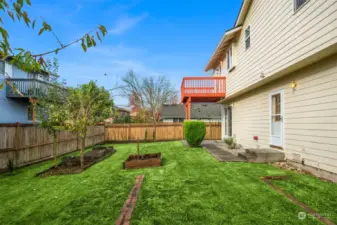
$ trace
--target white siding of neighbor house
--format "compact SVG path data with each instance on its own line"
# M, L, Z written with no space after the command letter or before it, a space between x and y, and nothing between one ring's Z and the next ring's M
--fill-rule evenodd
M270 143L270 126L269 103L270 93L280 89L284 91L284 150L288 159L293 159L293 153L300 154L304 160L305 164L331 172L337 173L337 55L335 55L292 73L269 84L249 92L233 100L230 104L232 106L233 132L237 139L238 143L247 148L254 148L258 145L262 148L269 147ZM292 81L296 82L297 86L294 91L291 86ZM259 137L258 143L253 140L254 135Z
M194 120L199 120L205 122L221 122L221 121L220 117L219 119L191 119Z
M310 0L300 9L294 13L293 0L277 0L273 1L265 0L254 0L252 3L243 26L241 33L233 49L235 60L235 69L227 75L227 97L261 80L261 72L267 77L276 73L332 45L337 43L337 0ZM250 26L251 47L245 51L245 29ZM225 69L225 62L223 66Z
M172 123L173 121L173 119L163 119L163 122Z

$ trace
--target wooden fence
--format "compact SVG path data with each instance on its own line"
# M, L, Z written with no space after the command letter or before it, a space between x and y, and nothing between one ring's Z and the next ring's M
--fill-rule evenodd
M16 124L8 125L0 125L0 170L6 168L9 160L14 160L17 167L18 166L22 166L49 159L53 157L52 144L52 136L47 133L46 129L41 128L36 126ZM62 155L77 150L80 146L81 143L73 132L60 131L57 136L57 154ZM86 140L86 146L91 146L100 143L104 143L104 126L95 126L89 128Z
M45 129L36 126L19 124L8 124L6 125L0 124L0 171L6 169L9 160L14 160L17 167L20 167L53 158L52 144L53 144L52 138ZM100 143L109 142L119 142L146 141L152 141L154 128L153 124L115 124L111 125L101 125L88 128L88 134L86 140L86 147ZM159 123L156 127L156 141L183 140L183 123ZM62 155L79 149L81 142L74 133L62 131L57 134L57 154ZM206 123L206 140L214 140L221 139L221 123Z
M106 125L105 130L105 142L116 142L141 141L152 141L153 137L154 125L152 124L114 124L110 125ZM156 125L156 141L182 140L184 136L183 133L183 123L160 123ZM205 140L217 140L221 139L221 123L206 123L206 133Z

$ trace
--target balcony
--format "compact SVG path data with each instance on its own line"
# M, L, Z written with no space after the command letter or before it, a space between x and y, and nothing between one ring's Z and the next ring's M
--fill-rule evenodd
M185 77L182 82L181 89L181 102L186 103L187 101L192 102L215 102L220 100L220 99L225 97L226 93L226 77L223 76L219 77Z
M6 96L9 98L40 98L47 94L48 92L48 88L52 86L58 87L56 85L43 81L35 79L9 79L10 83L18 90L16 92L7 82L6 87ZM66 90L61 87L59 87L59 88L63 90Z

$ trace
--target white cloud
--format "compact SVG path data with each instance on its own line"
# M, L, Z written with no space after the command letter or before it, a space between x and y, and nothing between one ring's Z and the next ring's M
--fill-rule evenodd
M140 22L145 19L149 15L145 14L141 14L143 15L133 17L127 16L120 17L117 21L114 27L110 28L108 31L108 33L113 34L121 34L127 31L135 26Z
M131 56L141 56L147 53L147 50L143 48L138 48L125 46L122 42L121 44L115 45L107 45L103 44L98 46L94 48L89 49L88 53L91 54L97 54L97 56L102 57L124 58L124 57L128 58ZM79 44L78 47L80 47Z
M149 69L146 67L144 63L136 60L114 60L113 59L112 64L118 68L122 68L126 70L126 71L133 70L137 73L149 73Z

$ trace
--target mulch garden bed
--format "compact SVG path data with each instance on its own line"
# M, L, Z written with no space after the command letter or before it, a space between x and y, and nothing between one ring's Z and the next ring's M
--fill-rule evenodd
M117 151L112 147L99 146L97 147L92 148L92 151L86 152L84 155L84 166L81 170L80 156L71 156L65 157L61 160L63 161L55 167L52 167L48 169L37 174L35 175L37 176L41 176L41 177L57 175L74 174L80 173L82 172L96 163L101 161L105 159L115 153Z
M123 168L126 169L133 169L142 168L153 167L157 167L161 166L162 157L162 153L156 153L152 154L144 154L136 155L138 154L133 155L129 155L129 156L126 161L123 162Z

